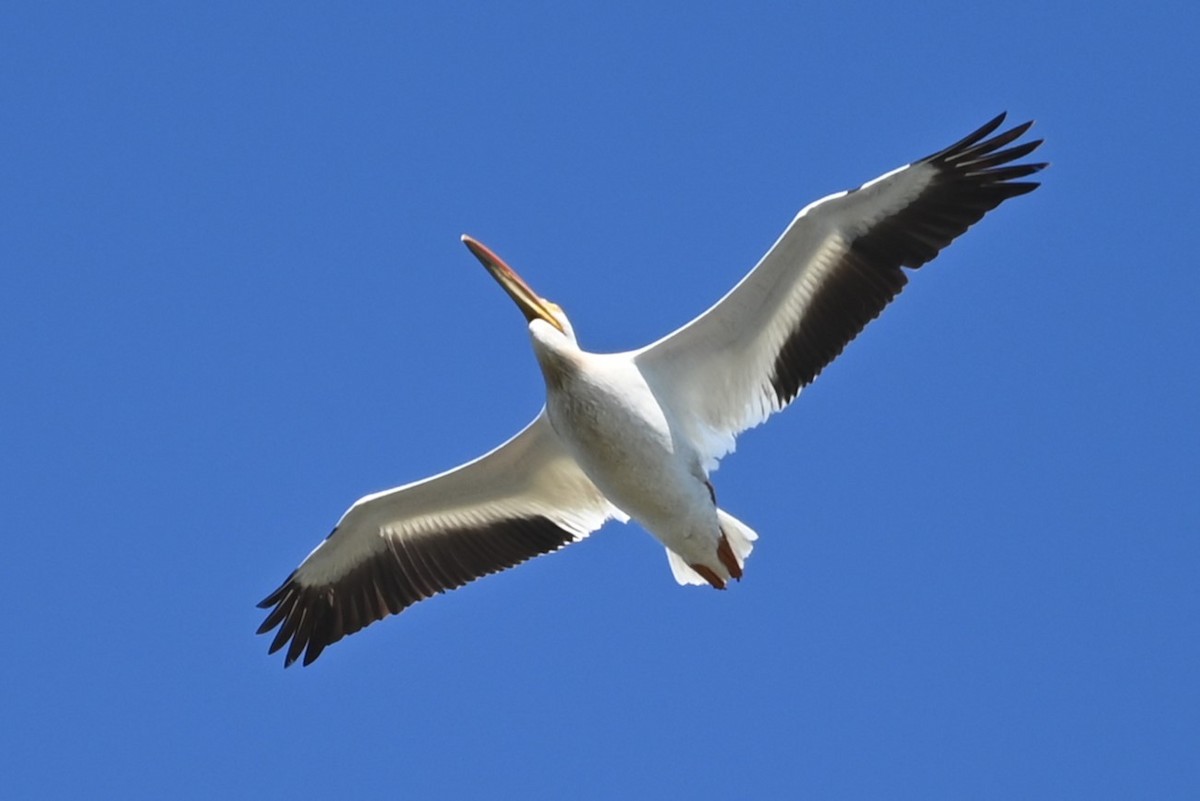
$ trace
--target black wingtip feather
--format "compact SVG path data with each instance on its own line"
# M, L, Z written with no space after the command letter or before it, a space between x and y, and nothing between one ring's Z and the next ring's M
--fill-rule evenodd
M972 171L976 171L1003 164L1028 155L1042 145L1044 140L1038 139L1009 148L990 153L980 158L963 159L962 166Z
M267 651L272 655L287 646L284 661L285 668L300 660L307 666L317 659L327 646L391 614L396 614L418 601L555 550L575 540L575 536L547 518L541 516L524 519L499 520L489 526L448 529L428 537L389 537L386 547L329 585L304 586L295 570L282 585L257 606L271 610L257 632L264 635L279 627Z
M997 133L1007 116L1003 112L955 143L915 163L910 168L935 169L927 185L911 202L869 225L866 230L853 238L841 262L809 300L806 313L778 351L770 379L779 404L786 405L901 291L906 281L903 268L918 268L935 258L939 252L986 214L1008 199L1034 191L1039 183L1016 181L1046 168L1046 163L1012 164L1031 153L1043 143L1040 139L1007 147L1031 129L1032 120Z
M285 593L290 583L297 573L294 569L290 575L270 594L257 604L257 608L266 609L276 605Z
M934 153L919 160L920 161L932 161L942 154L953 151L960 151L970 147L987 136L999 127L1006 120L1007 112L1003 111L982 126L948 147Z

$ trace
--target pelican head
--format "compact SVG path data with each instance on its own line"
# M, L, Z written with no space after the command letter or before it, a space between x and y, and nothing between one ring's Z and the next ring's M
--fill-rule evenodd
M572 327L566 315L558 305L540 296L510 267L490 249L470 236L464 234L461 238L464 243L513 300L529 322L532 329L538 319L543 321L573 342L575 338Z

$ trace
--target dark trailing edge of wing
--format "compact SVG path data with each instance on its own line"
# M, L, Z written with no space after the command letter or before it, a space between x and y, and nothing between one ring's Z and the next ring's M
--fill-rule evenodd
M297 581L297 570L257 606L271 610L256 633L263 634L280 627L268 651L274 653L288 644L284 666L289 666L303 653L303 665L312 663L328 645L418 601L555 550L575 540L574 536L546 517L503 519L487 526L451 528L426 535L382 538L387 546L328 585L306 586Z
M779 350L773 369L771 382L781 405L786 405L829 364L902 289L908 280L901 267L918 268L934 258L948 244L1003 201L1032 191L1040 184L1015 180L1033 174L1047 166L1043 162L1004 166L1033 152L1043 141L1037 140L1001 150L1024 134L1032 124L1032 120L987 139L1004 121L1004 113L953 145L915 163L932 165L938 169L933 181L913 202L882 220L851 242L850 248L815 295L804 317Z

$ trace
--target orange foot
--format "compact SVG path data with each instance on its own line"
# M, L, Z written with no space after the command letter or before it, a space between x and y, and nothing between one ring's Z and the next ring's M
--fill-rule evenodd
M722 533L717 552L719 559L729 572L733 578L740 581L743 574L743 570L734 554L726 536Z
M725 589L725 582L710 568L706 566L698 564L693 564L689 566L694 570L712 586L716 589L721 590Z

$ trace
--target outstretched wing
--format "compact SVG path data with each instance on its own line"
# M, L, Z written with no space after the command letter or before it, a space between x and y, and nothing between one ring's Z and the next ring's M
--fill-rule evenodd
M734 436L787 406L902 289L908 280L902 267L917 268L933 259L944 247L1005 200L1034 190L1039 183L1019 180L1046 167L1041 163L1012 164L1039 147L1041 139L1012 146L1033 124L1028 122L991 137L1006 117L1003 113L962 140L930 156L883 175L857 189L831 195L804 208L757 265L735 288L700 317L635 354L639 368L654 388L677 410L685 410L693 441L703 443L710 465L733 448Z
M425 480L359 499L343 516L330 536L259 606L271 610L257 633L280 627L270 647L271 654L287 645L285 667L303 654L305 666L317 658L327 645L413 603L577 541L601 526L610 517L621 516L587 478L559 442L543 411L529 426L495 450L456 469Z

